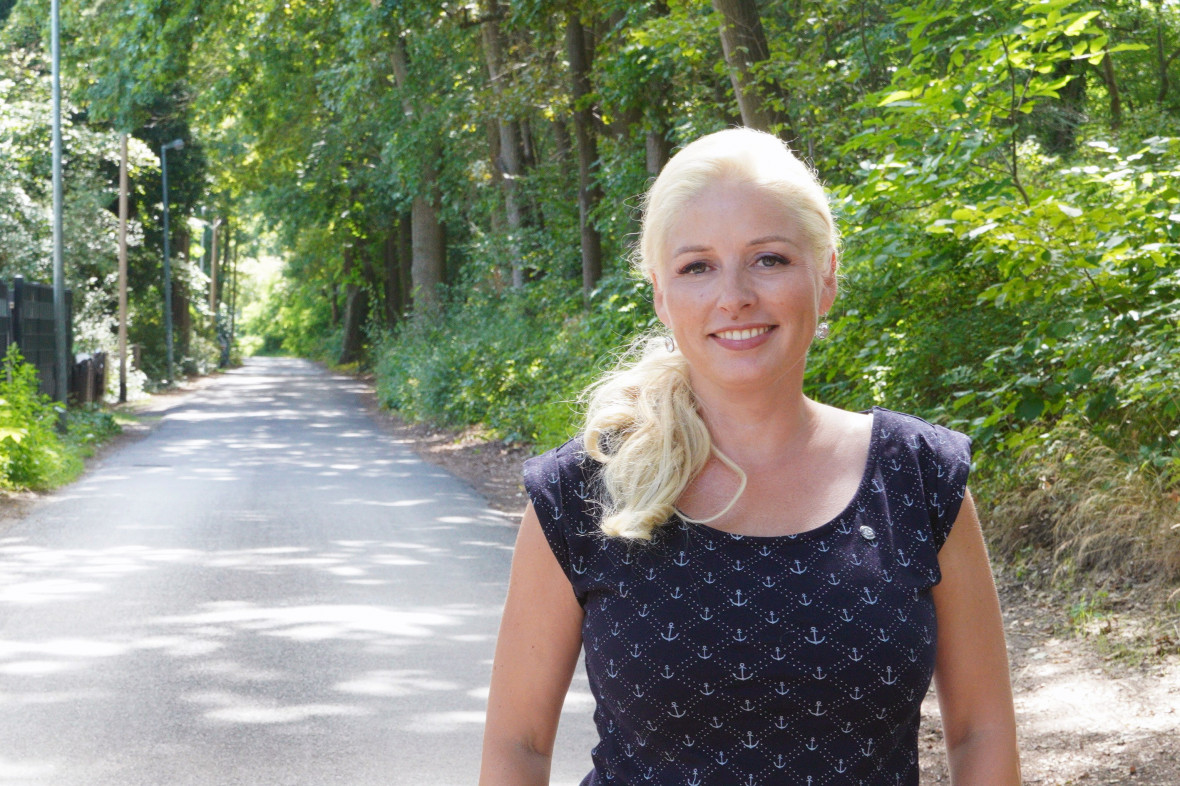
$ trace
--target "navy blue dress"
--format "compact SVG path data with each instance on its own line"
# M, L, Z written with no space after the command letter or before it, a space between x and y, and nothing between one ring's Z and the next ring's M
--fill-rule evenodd
M675 518L657 530L650 544L604 537L598 528L592 491L596 466L575 440L525 463L525 485L549 543L585 612L582 634L600 741L592 751L593 768L582 785L842 784L918 784L917 739L920 706L933 674L937 630L931 588L941 580L937 556L958 513L970 466L969 438L915 417L874 408L870 450L861 484L845 510L830 522L798 535L763 537L733 535Z

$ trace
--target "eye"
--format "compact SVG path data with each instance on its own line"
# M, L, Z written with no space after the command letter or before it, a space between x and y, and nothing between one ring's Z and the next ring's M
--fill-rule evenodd
M684 275L694 275L703 273L707 271L708 267L705 261L698 260L698 261L689 262L679 268L678 273Z
M761 267L768 268L772 268L778 266L786 266L791 264L789 260L779 254L769 253L759 255L756 259L756 264Z

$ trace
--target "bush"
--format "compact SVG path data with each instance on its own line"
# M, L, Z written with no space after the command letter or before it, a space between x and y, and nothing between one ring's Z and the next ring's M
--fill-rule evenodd
M97 405L87 405L69 410L66 437L67 443L83 455L88 456L93 452L93 448L120 433L122 430L112 414Z
M586 310L579 295L562 295L564 281L537 281L524 290L496 294L468 291L466 301L448 303L442 318L410 320L377 340L374 354L379 401L411 420L429 420L452 426L484 425L501 438L549 447L566 440L576 432L578 416L576 402L582 390L638 332L655 322L643 287L625 271L606 276Z
M218 368L221 350L218 344L212 339L198 332L193 332L187 354L179 359L177 364L180 374L191 376L204 375L210 373Z
M9 347L2 364L4 377L0 381L0 485L10 488L46 489L75 475L82 467L80 457L66 446L58 436L55 427L62 410L54 405L47 396L39 393L36 369L25 362L18 348L14 345Z

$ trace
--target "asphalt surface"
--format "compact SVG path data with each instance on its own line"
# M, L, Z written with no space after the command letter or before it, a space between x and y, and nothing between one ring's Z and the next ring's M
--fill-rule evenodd
M364 411L357 383L295 359L256 359L175 405L153 432L109 455L82 480L40 501L20 520L0 524L0 786L184 786L199 784L411 784L422 786L476 783L490 666L516 530L467 486L401 446ZM580 674L565 705L552 783L576 785L589 768L592 703Z

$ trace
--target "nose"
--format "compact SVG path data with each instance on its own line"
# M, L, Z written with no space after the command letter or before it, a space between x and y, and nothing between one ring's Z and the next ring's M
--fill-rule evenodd
M748 274L744 267L739 265L731 267L722 274L719 284L720 288L717 304L720 309L735 318L746 308L752 306L757 298Z

